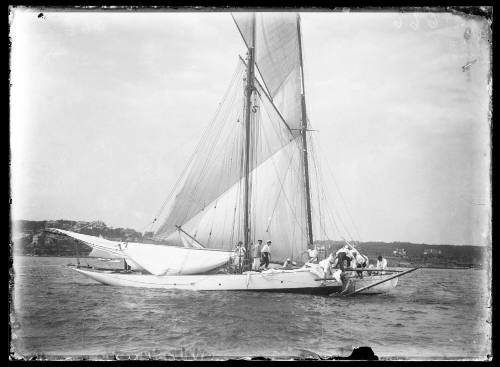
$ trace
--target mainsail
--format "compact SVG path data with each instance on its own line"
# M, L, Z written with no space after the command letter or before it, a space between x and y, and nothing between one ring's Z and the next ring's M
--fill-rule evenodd
M290 258L301 260L308 243L304 188L302 127L300 42L297 15L290 13L260 13L255 16L245 13L235 13L233 18L247 46L255 48L255 64L260 74L256 81L251 103L250 130L250 166L248 179L251 187L250 203L251 231L251 240L273 240L273 259ZM244 174L243 169L245 130L244 123L246 74L244 61L239 61L230 86L210 126L199 145L195 156L170 206L162 225L155 234L156 239L176 240L177 232L176 226L180 226L208 248L231 249L237 241L244 239L242 221L244 215L243 190Z

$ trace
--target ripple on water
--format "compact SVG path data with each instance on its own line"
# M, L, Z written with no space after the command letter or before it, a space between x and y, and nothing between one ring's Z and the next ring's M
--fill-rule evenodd
M460 273L456 271L419 270L410 277L403 277L391 294L361 297L321 297L304 295L240 292L197 292L174 290L119 288L99 285L66 268L46 265L65 264L69 259L31 258L24 261L23 276L17 278L15 287L16 301L15 317L17 324L15 346L22 354L40 351L47 353L83 351L88 354L103 354L114 352L125 354L155 351L164 353L195 348L219 356L233 356L238 353L268 355L272 354L297 353L299 349L306 348L327 355L348 355L354 346L371 345L380 357L391 357L441 355L482 356L484 351L484 331L485 317L475 317L486 313L487 298L477 289L485 274L478 272Z

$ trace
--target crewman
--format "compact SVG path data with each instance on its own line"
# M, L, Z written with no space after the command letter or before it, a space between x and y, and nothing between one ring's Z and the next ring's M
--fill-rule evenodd
M318 261L318 252L316 248L316 246L315 246L311 249L306 250L308 251L309 258L308 262L313 263L317 263Z
M353 267L360 268L364 268L368 266L369 262L369 260L367 256L363 255L359 252L353 251L352 254L354 258L353 263ZM361 278L363 278L363 271L357 271L357 276Z
M240 269L243 264L245 253L245 249L243 246L243 242L241 241L239 241L234 251L235 261L235 262L237 265Z
M283 264L282 269L289 269L287 270L293 269L296 264L296 263L289 258L287 258L285 262Z
M253 264L252 266L253 270L258 270L260 266L261 254L262 240L258 240L258 243L254 245L253 250Z
M380 270L385 270L387 267L387 260L380 255L377 257L377 261L376 268Z
M324 279L331 277L332 273L332 269L334 266L336 259L332 253L328 257L321 261L320 261L318 265L320 266L323 271L324 275Z
M268 269L271 257L271 247L272 241L270 240L268 240L261 250L262 259L261 262L261 268L264 264L264 268L267 269Z
M343 273L344 271L344 261L348 262L347 263L347 267L350 267L352 259L354 258L352 253L353 247L348 244L347 244L336 252L335 257L334 267L338 266L339 264L342 271Z

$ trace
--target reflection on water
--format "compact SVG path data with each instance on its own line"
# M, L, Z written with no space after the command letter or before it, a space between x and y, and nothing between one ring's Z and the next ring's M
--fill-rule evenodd
M201 292L111 287L98 284L63 266L73 261L67 258L15 257L14 311L12 319L13 348L18 355L28 356L36 353L48 355L128 355L216 357L245 356L299 356L301 350L310 350L322 355L349 355L353 347L368 345L381 358L437 359L446 358L485 359L490 350L490 325L488 321L488 298L486 270L454 270L422 269L401 278L397 287L391 294L353 297L330 297L284 294L241 292Z

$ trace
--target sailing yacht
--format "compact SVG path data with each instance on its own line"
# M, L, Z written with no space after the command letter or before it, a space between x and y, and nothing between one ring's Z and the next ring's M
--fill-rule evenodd
M251 271L251 246L259 239L272 240L272 255L274 259L290 259L304 264L303 254L314 245L313 207L310 176L310 129L307 115L300 15L291 13L233 13L232 17L247 49L246 57L239 57L232 79L214 118L207 128L173 194L161 225L154 235L159 240L179 241L182 247L132 243L120 243L67 231L52 229L57 233L72 237L93 247L124 259L140 272L114 272L75 268L80 273L100 283L116 286L217 291L268 291L325 294L344 292L382 293L396 286L399 274L380 274L361 278L349 277L347 281L324 277L318 266L311 265L296 269L271 269L263 271ZM243 265L234 273L209 273L229 261L234 244L241 239L246 250Z

